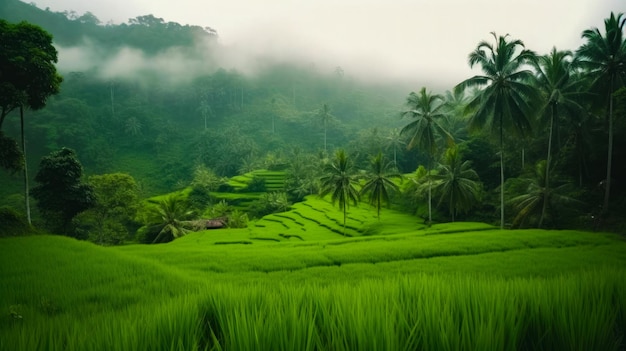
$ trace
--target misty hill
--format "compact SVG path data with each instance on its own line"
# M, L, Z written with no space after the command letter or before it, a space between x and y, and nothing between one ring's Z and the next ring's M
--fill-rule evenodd
M154 53L173 47L189 47L194 46L197 40L215 40L217 32L211 28L191 25L183 25L173 22L166 22L161 18L150 15L140 16L120 25L103 24L95 15L88 12L84 14L78 14L73 11L53 12L48 9L44 10L38 8L34 2L29 4L16 0L3 0L0 4L0 17L11 22L27 21L41 26L53 35L57 44L66 47L81 45L86 37L96 45L101 45L111 48L131 47Z
M167 22L155 15L140 16L124 24L102 24L93 14L57 13L15 0L4 0L0 6L2 17L14 22L25 20L38 25L53 34L59 54L58 69L64 77L60 94L49 99L46 109L26 112L26 129L28 144L28 164L35 170L42 156L63 146L75 149L88 174L126 172L138 179L147 195L164 192L185 184L190 180L194 167L201 165L211 168L219 175L230 176L257 168L269 168L287 164L294 153L316 153L323 150L326 131L329 151L337 147L344 147L353 151L360 162L366 162L368 156L382 150L392 155L393 151L386 146L386 138L392 129L402 125L398 112L408 90L404 88L366 85L354 80L339 67L324 72L311 62L296 64L259 60L249 61L219 45L216 31L210 28ZM17 177L3 180L3 198L17 198L22 184ZM400 151L399 164L409 171L415 168L415 153ZM18 136L19 120L14 113L5 122L7 135ZM318 111L325 104L329 105L332 116L325 131ZM232 62L240 62L239 69L232 68Z

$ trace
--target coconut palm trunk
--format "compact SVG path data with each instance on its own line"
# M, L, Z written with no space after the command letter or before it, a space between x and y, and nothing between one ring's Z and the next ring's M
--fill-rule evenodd
M610 190L611 186L612 164L613 138L613 97L611 93L609 100L609 109L608 122L609 126L608 131L607 164L606 173L605 190L602 214L607 214L609 210ZM610 83L610 92L613 92L614 82L614 76L611 76Z
M549 131L548 146L548 150L546 162L545 177L545 193L548 194L549 192L549 176L551 160L551 152L553 137L553 133L554 121L556 117L557 113L557 107L552 103L551 110L551 115ZM543 200L542 210L538 224L538 228L542 227L546 212L547 208L548 201L548 197L546 195Z
M32 225L31 216L29 198L29 189L28 174L28 170L26 156L26 147L24 129L24 119L23 106L20 106L20 119L21 135L22 151L24 160L23 169L24 183L25 209L28 223Z

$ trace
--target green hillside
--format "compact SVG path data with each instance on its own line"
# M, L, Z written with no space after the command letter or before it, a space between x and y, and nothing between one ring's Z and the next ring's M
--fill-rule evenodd
M495 350L528 350L551 349L576 342L594 349L619 350L626 325L626 270L626 241L614 234L535 230L503 231L481 223L450 223L426 227L417 223L414 217L384 209L380 221L371 216L372 209L365 205L350 209L347 236L343 236L341 216L327 201L313 197L284 213L267 216L243 229L213 230L193 233L167 244L102 247L68 238L48 235L0 239L0 307L6 314L0 321L0 350L64 349L75 350L140 349L166 350L229 349L327 349L341 344L343 349L359 349L372 343L391 348L431 349L444 344L431 328L441 329L449 341L458 343L448 349L478 348L496 341ZM492 332L495 328L510 337L487 333L479 338L475 333ZM428 321L432 312L441 317L440 322ZM460 334L453 332L456 324L468 329ZM539 338L543 332L551 338Z

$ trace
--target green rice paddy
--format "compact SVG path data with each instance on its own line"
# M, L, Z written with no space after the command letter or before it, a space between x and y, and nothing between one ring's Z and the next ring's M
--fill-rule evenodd
M385 209L379 220L370 206L351 207L344 237L342 213L325 200L310 196L287 212L269 215L243 229L216 230L193 233L167 244L102 247L64 237L43 235L0 239L0 350L623 350L626 346L626 241L614 234L572 231L500 230L482 223L444 223L427 228L415 217Z

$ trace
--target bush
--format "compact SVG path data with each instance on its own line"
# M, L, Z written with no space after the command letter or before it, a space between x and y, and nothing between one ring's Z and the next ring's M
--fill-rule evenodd
M260 199L252 203L249 208L249 211L252 216L259 218L272 213L283 212L288 210L291 205L285 192L272 192L263 194Z
M4 206L0 208L0 237L17 236L30 234L32 230L31 226L27 222L23 215L18 212L12 208Z
M254 176L243 191L246 192L265 192L266 190L266 186L265 179L261 177L255 176Z

